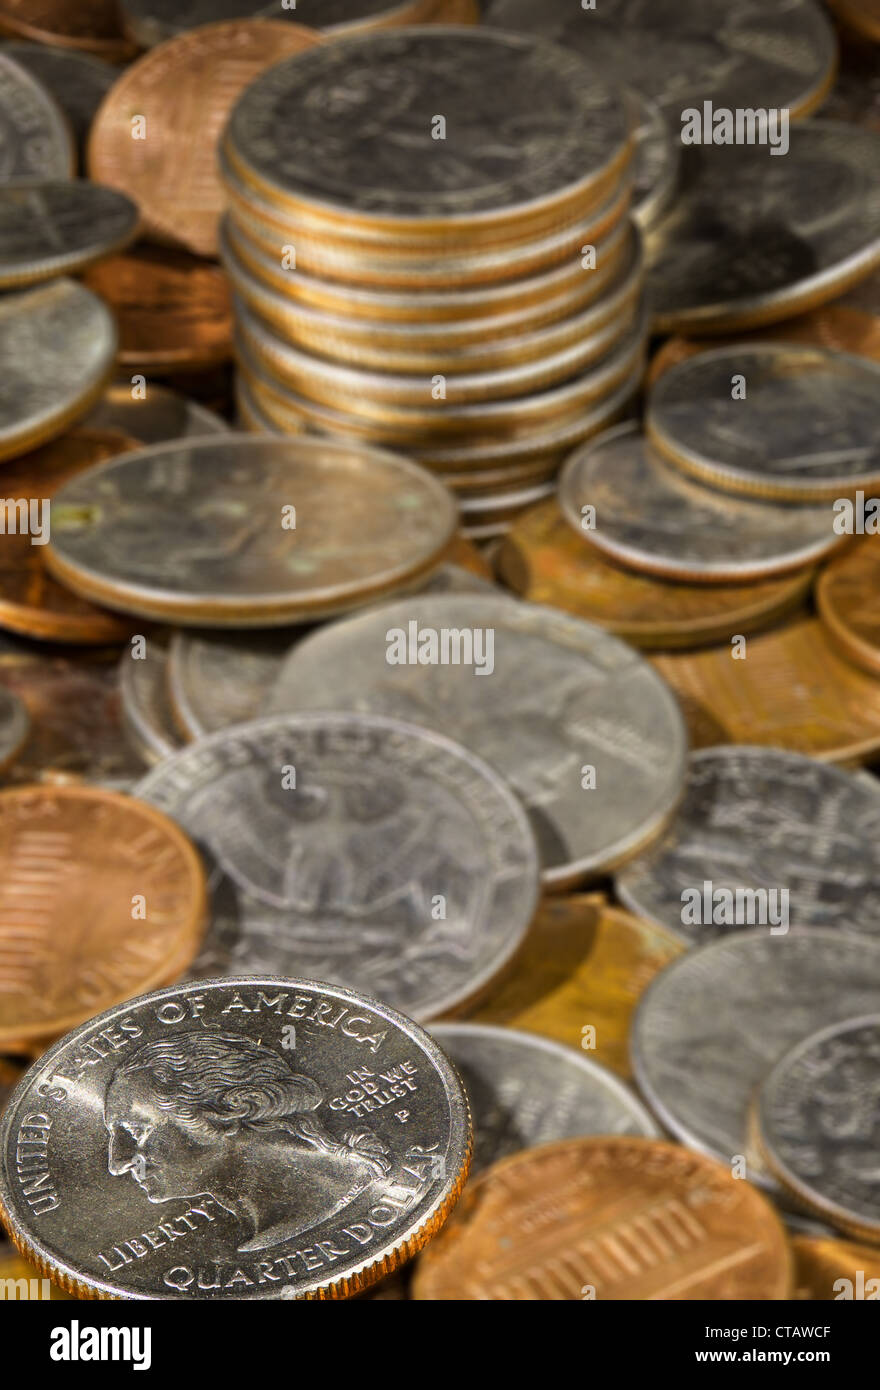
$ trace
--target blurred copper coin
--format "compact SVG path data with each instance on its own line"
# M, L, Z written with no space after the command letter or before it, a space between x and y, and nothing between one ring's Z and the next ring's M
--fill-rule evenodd
M880 675L880 537L875 536L860 542L824 569L817 586L816 598L819 613L830 641L845 658L875 676Z
M603 557L598 549L581 540L565 520L555 499L534 506L517 519L500 550L496 564L499 578L521 598L566 611L605 627L638 647L666 649L701 646L764 627L799 605L810 591L814 574L810 570L788 577L755 583L708 585L671 582L624 568Z
M820 621L802 618L774 631L746 639L745 647L734 637L729 644L699 652L652 657L652 663L673 688L681 701L694 749L728 743L775 746L830 762L846 764L872 758L880 752L880 683L838 655ZM745 655L737 660L736 650Z
M228 279L218 267L184 253L138 245L124 254L110 257L86 271L82 281L106 302L118 320L120 340L118 365L150 374L207 370L231 357L232 318Z
M84 787L31 787L0 792L0 940L2 947L0 1006L0 1041L60 1035L107 1007L171 981L186 968L199 947L205 909L205 876L198 854L178 826L153 808L114 792Z
M253 18L242 22L208 23L159 45L126 70L105 100L96 116L89 143L88 162L91 178L123 191L140 206L146 235L201 255L214 256L217 250L217 223L225 202L216 167L216 146L232 107L245 88L267 67L316 43L319 37L296 24ZM145 138L135 138L132 122L140 117L145 123Z
M51 536L52 497L56 490L97 463L136 447L136 442L117 431L99 431L80 426L39 449L9 462L3 469L3 485L9 498L29 498L28 526L22 529L16 508L6 508L6 531L0 549L0 625L29 637L59 642L100 644L125 640L131 631L130 623L82 598L52 579L44 564L46 546ZM36 502L38 509L36 528L30 520ZM13 517L16 530L9 523Z
M488 1300L495 1301L615 1299L636 1300L784 1300L790 1296L791 1258L784 1228L768 1200L747 1182L733 1178L727 1166L673 1144L630 1136L563 1140L504 1159L467 1188L455 1219L420 1256L412 1292L417 1300Z
M829 0L830 8L839 19L857 33L876 43L880 43L880 0Z
M0 7L0 32L52 46L72 49L100 56L111 62L123 62L132 55L132 46L122 33L117 0L78 0L74 6L66 0L2 0Z
M795 1281L797 1298L812 1301L863 1300L868 1301L880 1301L880 1246L863 1244L841 1238L802 1236L796 1236L792 1241L796 1272Z

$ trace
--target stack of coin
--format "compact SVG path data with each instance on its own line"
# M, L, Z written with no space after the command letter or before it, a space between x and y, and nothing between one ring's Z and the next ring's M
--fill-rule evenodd
M246 427L263 431L326 430L397 449L433 469L460 497L466 532L476 538L499 534L522 508L549 492L563 454L622 414L640 383L645 335L640 238L629 218L636 129L645 113L580 59L549 43L486 29L439 27L369 33L314 47L272 69L251 85L232 112L221 146L221 170L230 205L220 236L222 256L235 290L240 413Z

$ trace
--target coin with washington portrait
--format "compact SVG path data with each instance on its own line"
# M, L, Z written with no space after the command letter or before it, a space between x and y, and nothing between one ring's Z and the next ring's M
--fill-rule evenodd
M410 1257L442 1224L458 1197L470 1161L471 1125L462 1083L436 1043L410 1020L371 999L328 985L270 976L189 983L149 994L91 1019L45 1054L23 1078L5 1112L0 1130L0 1212L18 1250L63 1287L87 1297L135 1299L338 1298L357 1292Z

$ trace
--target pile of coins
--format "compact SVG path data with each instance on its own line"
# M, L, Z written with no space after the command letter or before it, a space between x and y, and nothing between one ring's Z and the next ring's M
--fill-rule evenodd
M577 57L540 41L485 29L383 31L307 50L254 82L233 110L223 141L220 161L230 207L220 236L224 263L235 289L239 407L245 424L257 431L325 430L399 449L434 470L459 497L466 535L493 537L522 509L548 492L565 451L616 418L633 397L641 378L646 326L642 309L643 264L639 235L628 218L638 109ZM666 175L662 158L646 201Z
M73 11L59 0L0 0L0 281L0 1024L0 1275L69 1299L756 1300L880 1295L880 1197L876 1153L880 1042L880 617L880 77L875 0L833 0L838 32L815 0L605 0L594 10L559 0L300 0L292 11L260 0L130 0ZM766 107L765 140L684 139L689 122Z

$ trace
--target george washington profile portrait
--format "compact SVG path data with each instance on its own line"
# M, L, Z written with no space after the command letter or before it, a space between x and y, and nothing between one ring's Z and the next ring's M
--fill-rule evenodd
M366 1127L353 1128L337 1138L330 1134L316 1115L325 1098L315 1080L294 1071L283 1056L265 1043L234 1033L197 1029L141 1045L112 1074L104 1097L104 1119L109 1137L108 1167L113 1176L130 1175L153 1204L210 1195L240 1221L243 1230L240 1252L260 1251L318 1225L341 1210L372 1185L387 1178L393 1166L390 1151L380 1138Z

